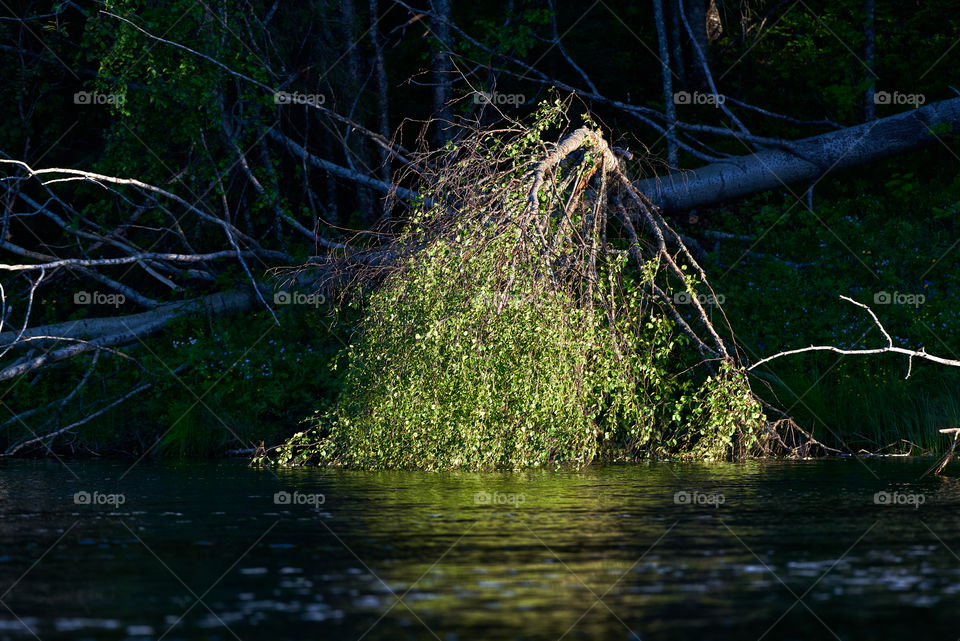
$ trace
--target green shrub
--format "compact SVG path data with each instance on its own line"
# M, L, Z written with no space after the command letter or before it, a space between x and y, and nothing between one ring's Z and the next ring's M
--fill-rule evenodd
M341 356L346 364L345 386L334 411L319 415L311 429L296 435L279 451L280 464L310 462L361 468L471 469L536 467L552 464L584 465L599 455L612 458L679 453L703 458L720 457L752 445L762 415L741 371L726 362L706 362L675 329L662 299L653 295L654 287L669 291L675 283L689 292L694 281L669 258L673 270L662 268L663 250L629 250L609 217L611 160L594 128L580 128L555 147L567 155L547 166L536 159L548 157L540 138L558 122L562 105L543 105L534 124L465 138L433 163L440 168L424 191L428 194L393 247L397 248L400 264L371 292L355 341Z

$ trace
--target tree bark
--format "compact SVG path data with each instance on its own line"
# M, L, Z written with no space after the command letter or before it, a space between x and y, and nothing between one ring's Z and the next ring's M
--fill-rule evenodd
M378 0L369 0L370 25L369 34L373 51L372 64L376 88L377 132L386 139L390 139L389 118L388 83L383 50L383 45L380 38L379 25L380 16ZM391 157L387 150L381 148L379 153L380 161L379 171L381 181L390 182L392 174L390 161ZM389 211L388 206L384 208L383 214L387 215Z
M672 50L671 61L674 74L678 78L680 86L686 86L686 69L684 61L683 48L683 44L684 40L681 36L683 28L679 12L680 0L667 0L667 15L669 30L669 39Z
M160 330L173 320L189 313L222 315L244 311L251 308L259 299L252 289L246 291L236 290L212 294L202 298L166 304L152 310L138 314L87 319L30 328L24 331L17 344L25 347L49 349L39 356L27 355L0 369L0 381L4 381L57 362L85 353L126 345ZM5 332L0 335L0 345L18 340L17 332ZM261 285L261 294L269 289Z
M344 51L343 55L348 76L349 93L349 103L355 103L359 98L359 94L362 88L356 33L358 32L356 8L354 0L340 0L341 33L343 40ZM369 223L378 218L374 213L374 198L369 190L362 187L356 190L356 203L361 219ZM365 158L365 143L362 139L355 144L348 144L344 146L344 153L348 156L347 160L348 164L352 163L352 157L356 157L362 165L366 165Z
M272 128L266 133L269 137L285 146L295 155L317 168L328 172L334 176L351 181L360 186L365 187L386 195L396 194L406 200L417 200L417 194L405 188L378 180L358 171L354 171L321 158L309 152L293 140Z
M148 328L152 331L161 327L172 320L187 313L228 314L248 310L256 299L252 288L215 293L200 298L163 304L147 312L117 316L90 318L27 328L19 339L26 341L23 346L44 347L61 339L89 340L128 333L139 336ZM4 346L17 338L18 331L0 332L0 345ZM265 293L271 291L265 286L260 286Z
M434 142L439 146L443 145L449 137L449 131L446 125L451 116L447 104L451 97L452 80L451 75L452 66L447 48L450 42L450 32L451 4L450 0L431 0L432 12L435 18L431 20L430 27L437 42L438 49L434 53L432 57L432 64L434 76L434 101L433 108L434 116L437 120L434 136Z
M700 64L696 49L700 50L704 56L708 58L708 51L707 14L704 0L678 0L678 11L685 17L691 28L688 34L689 52L688 61L690 65L688 71L688 79L694 84L690 89L707 91L708 87L705 71Z
M816 180L828 173L879 160L935 143L940 139L930 129L939 125L960 126L960 98L953 98L885 118L791 143L793 153L783 149L764 149L750 155L735 157L690 171L641 181L636 186L663 210L681 211L712 203L738 198L757 192L795 183L808 183Z
M659 45L658 54L660 58L662 79L662 86L665 105L665 113L668 121L666 137L668 156L668 163L671 168L676 168L678 164L675 120L676 122L676 108L674 102L674 97L667 31L664 18L662 0L653 0L655 23Z

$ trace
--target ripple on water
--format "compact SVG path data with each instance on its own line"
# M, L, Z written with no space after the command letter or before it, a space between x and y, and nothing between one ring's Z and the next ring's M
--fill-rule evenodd
M146 497L135 513L80 512L63 495L63 483L52 484L47 500L5 498L0 524L0 586L11 584L74 523L74 528L11 594L10 605L24 620L0 619L0 639L32 639L28 626L42 639L152 639L177 622L172 638L226 638L224 622L242 638L357 638L401 595L442 639L459 638L559 638L593 600L588 588L600 594L618 580L603 602L648 641L683 638L744 639L764 633L736 634L716 622L738 621L742 611L771 623L815 582L806 599L841 637L902 641L897 619L905 608L922 609L924 618L942 623L960 602L960 568L945 547L960 548L960 489L953 497L929 495L921 523L914 512L883 511L884 524L853 545L878 517L875 510L833 510L840 497L863 505L874 494L876 480L858 465L816 463L694 466L658 467L598 467L573 475L505 475L331 474L310 470L287 484L325 492L328 512L277 510L271 500L277 479L244 466L195 479L181 469L131 473L129 494ZM722 477L724 493L738 500L702 513L670 504L677 475L687 485ZM239 563L207 599L217 616L197 608L177 623L193 600L119 520L133 518L138 536L192 588L207 585L234 563ZM567 638L625 638L623 626L598 607ZM474 509L474 492L495 489L525 492L528 502L507 512ZM399 606L377 625L381 638L402 638L421 624ZM821 630L796 626L805 610L797 608L769 637L815 638ZM49 472L18 465L17 483L42 485ZM95 474L98 466L77 465L81 477ZM743 546L722 525L732 523ZM870 463L883 478L883 463ZM676 528L658 540L677 518Z

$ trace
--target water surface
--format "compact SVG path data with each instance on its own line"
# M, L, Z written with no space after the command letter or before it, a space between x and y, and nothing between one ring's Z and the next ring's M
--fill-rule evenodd
M254 470L241 463L167 464L120 462L3 461L0 465L0 639L168 639L172 640L397 639L844 639L901 639L922 636L956 639L960 586L960 480L920 477L932 460L848 460L599 466L579 472L500 474L370 473L311 470Z

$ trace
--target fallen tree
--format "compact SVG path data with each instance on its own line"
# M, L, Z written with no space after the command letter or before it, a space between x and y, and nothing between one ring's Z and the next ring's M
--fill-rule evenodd
M829 172L846 169L905 153L936 143L940 138L937 130L947 132L960 125L960 98L939 101L913 110L846 128L828 119L803 121L719 94L703 51L699 52L692 69L704 79L717 105L734 127L709 125L678 120L672 103L670 57L661 49L666 107L662 110L623 102L600 94L586 75L574 64L589 89L565 83L514 57L489 48L450 20L450 16L436 14L428 7L415 7L400 0L396 3L419 17L426 16L458 34L465 42L519 69L494 69L509 75L569 93L597 105L612 108L637 118L639 122L667 139L671 160L676 157L677 148L709 164L686 171L673 165L666 174L637 181L635 186L663 211L681 211L798 183L810 184ZM261 137L269 137L306 162L337 177L391 198L398 195L403 201L415 201L419 194L407 187L323 158L271 126L262 128ZM789 140L752 134L726 104L794 124L836 129L824 134L797 140ZM413 163L410 152L319 104L303 103L304 108L317 111L363 133L386 154L402 160L408 170ZM239 72L213 58L135 27L139 32L154 41L183 50L260 89L276 94L276 89ZM680 140L678 130L690 136L711 136L737 140L752 153L740 156L703 152L704 142L696 139ZM700 24L696 30L685 24L691 38L695 31L706 38ZM680 18L686 23L681 5L675 6ZM441 40L440 47L449 47Z
M690 171L676 172L635 183L638 189L664 210L682 211L709 204L743 197L758 192L799 183L808 184L829 173L881 160L940 142L942 133L960 127L960 98L954 98L878 120L813 137L785 143L783 147L762 149L748 155L728 158Z
M311 462L361 468L474 469L589 463L594 457L625 458L674 454L696 458L742 457L777 437L763 428L761 404L751 391L727 326L715 327L701 301L702 293L713 294L705 274L682 240L625 173L621 162L592 122L568 132L555 144L544 141L546 132L558 129L565 108L543 105L532 124L506 123L493 133L477 128L434 159L420 187L427 203L412 213L409 226L390 243L398 260L365 301L365 315L353 344L346 351L347 385L335 410L281 448L277 459L284 464Z
M34 327L24 327L20 330L0 333L0 347L5 353L13 348L15 353L28 352L0 369L0 381L7 380L65 359L87 353L130 344L161 330L175 320L189 314L227 315L246 311L258 303L258 297L250 287L246 290L238 289L211 294L203 297L164 304L146 312L117 316L88 318ZM262 295L273 291L267 285L258 285Z

